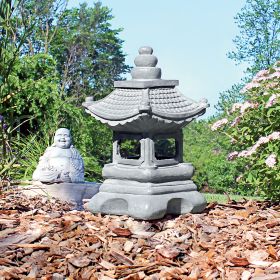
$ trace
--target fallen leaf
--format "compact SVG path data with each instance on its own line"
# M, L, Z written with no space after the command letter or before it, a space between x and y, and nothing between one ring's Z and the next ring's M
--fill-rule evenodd
M112 251L114 250L110 251L111 257L112 255L115 259L124 264L131 265L135 264L134 263L133 260L132 260L121 253L116 251Z
M140 278L138 273L133 273L135 274L131 274L124 278L121 279L125 280L141 280L141 278Z
M251 213L252 212L250 212L246 210L237 210L239 211L235 211L234 215L242 218L246 218L244 219L248 218Z
M268 250L270 256L277 260L278 258L277 253L275 249L272 245L269 245Z
M219 229L217 226L206 225L202 225L202 230L206 233L216 233L220 230Z
M249 280L251 276L251 272L249 271L243 271L241 276L241 280Z
M18 244L13 244L13 246L15 246L19 248L25 248L40 249L49 249L50 247L50 245L44 244L35 243L33 244L23 244L25 243L21 244L22 243Z
M34 265L32 265L32 267L28 275L27 274L27 279L37 279L37 277L39 270L38 266Z
M20 243L30 243L35 241L41 237L44 233L45 232L43 228L42 227L37 225L37 228L34 223L29 230L24 233L17 233L2 239L1 241L0 239L0 247L4 247L15 244Z
M115 268L115 265L107 261L103 260L101 260L101 262L99 264L106 269L110 270L111 269Z
M80 268L88 266L91 262L91 261L88 257L84 256L78 256L80 257L76 256L78 257L73 257L68 259L69 263L70 263L76 267L79 267Z
M119 236L126 237L128 237L132 234L130 230L126 228L113 228L111 229L112 231L113 232Z
M275 221L270 221L264 225L268 228L274 228L274 227L279 225L280 223L280 221L278 220L273 220Z
M247 253L247 257L248 261L252 264L255 264L257 262L266 260L268 258L269 254L267 251L260 249L262 250L251 251Z
M273 263L271 266L272 268L275 267L280 269L280 260L279 262Z
M256 260L256 261L249 262L251 263L251 264L256 266L267 267L273 264L271 263L273 262L267 261Z
M155 233L156 232L151 232L147 230L150 229L151 225L150 224L146 222L142 222L134 221L131 219L130 219L126 221L125 224L130 231L131 231L133 235L135 235L143 237L150 237L154 235Z
M193 266L193 267L189 276L188 279L194 280L198 279L198 278L200 275L200 270L198 266Z
M249 265L249 262L247 258L246 258L235 257L231 259L230 262L234 264L236 266L245 266Z
M279 280L280 278L280 273L276 273L278 274L271 274L260 276L254 277L250 279L252 280Z
M158 249L157 248L157 252L162 256L166 258L172 259L176 257L180 254L180 252L177 248L171 247L162 247Z
M128 253L129 252L131 251L134 246L134 243L132 241L128 240L127 240L124 245L124 251Z

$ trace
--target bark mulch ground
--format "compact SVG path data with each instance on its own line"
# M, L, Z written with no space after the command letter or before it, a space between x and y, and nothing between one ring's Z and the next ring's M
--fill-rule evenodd
M89 279L93 280L98 279L106 280L115 279L137 280L142 279L148 280L167 279L262 279L266 280L275 279L280 279L280 207L266 202L245 201L240 203L229 202L228 204L209 204L203 214L187 214L176 217L169 216L163 219L149 222L140 221L124 216L102 215L94 215L87 211L81 211L73 210L73 206L61 201L39 197L29 199L15 190L3 191L0 195L0 279Z

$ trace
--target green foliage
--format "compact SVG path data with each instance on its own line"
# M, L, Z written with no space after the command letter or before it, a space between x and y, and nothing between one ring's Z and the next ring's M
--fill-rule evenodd
M162 159L175 158L176 156L176 140L173 138L169 138L165 139L156 139L154 143L155 157L158 159Z
M229 199L233 200L237 202L247 200L252 200L260 201L264 200L260 197L256 197L240 195L228 195L230 196L220 194L216 194L204 193L205 198L208 203L214 202L223 203L227 203Z
M240 34L234 39L236 50L229 53L229 57L239 63L245 62L249 64L248 72L254 74L259 70L268 68L280 58L280 0L246 0L246 4L237 15L235 18L237 24L240 30Z
M118 144L119 146L119 151L120 155L122 158L131 159L136 159L140 158L140 141L137 139L121 139Z
M12 76L13 82L13 90L14 94L12 98L11 97L6 105L8 108L5 113L10 113L13 119L18 121L27 118L27 116L33 118L29 125L23 126L22 130L28 133L40 130L49 131L51 135L58 123L58 112L61 104L61 99L59 95L59 83L58 74L56 70L56 64L51 56L44 54L35 54L37 55L23 57L19 62Z
M101 178L101 169L104 164L109 162L111 155L111 140L112 136L110 130L85 113L81 105L87 95L93 95L99 98L107 94L111 91L114 79L119 79L128 68L124 63L125 57L122 51L122 41L119 37L120 29L115 30L111 28L110 20L112 19L111 11L97 2L90 8L83 4L79 8L65 9L66 0L53 0L39 1L29 0L25 1L0 1L0 115L4 115L6 124L11 132L0 136L2 155L7 149L7 144L13 153L8 153L12 158L12 165L7 164L6 159L0 154L0 162L5 170L5 174L17 178L23 177L30 178L36 162L51 141L55 130L59 127L65 127L70 128L76 145L85 160L86 180L97 180ZM28 145L30 138L36 135L33 145ZM16 163L17 169L10 170Z
M230 89L223 92L219 93L219 98L218 103L214 106L218 113L219 114L223 114L227 112L231 107L234 103L241 102L244 98L244 94L240 93L240 90L244 87L244 83L237 83L239 84L234 84Z
M74 8L70 10L66 10L61 14L60 22L50 47L51 53L57 61L58 65L58 69L61 76L61 90L68 96L74 98L75 104L79 104L84 100L85 96L92 95L98 98L103 97L112 90L113 81L121 78L121 74L127 72L128 68L124 63L125 57L121 48L123 42L118 36L121 29L112 29L110 21L113 18L108 7L102 6L100 2L96 2L93 7L88 7L85 3L81 4L79 8Z
M238 181L239 188L247 193L255 195L260 195L276 201L280 199L280 125L279 121L280 109L280 97L279 93L280 85L280 63L278 62L275 66L266 71L260 71L251 82L245 88L247 101L242 104L234 104L227 119L223 119L212 126L226 134L232 139L232 153L228 156L235 160L239 167L244 167Z
M70 129L73 136L74 142L75 147L79 150L84 160L85 164L85 178L88 180L101 180L101 172L103 165L110 162L112 149L112 134L111 130L88 114L83 109L76 106L63 101L61 108L59 109L60 113L60 127L66 127Z
M279 131L279 107L275 106L266 107L266 103L272 96L277 95L277 81L272 81L260 72L253 82L246 86L248 90L240 92L242 85L247 83L255 73L262 69L268 68L280 58L280 0L246 0L246 4L237 15L235 19L241 33L234 40L236 50L229 53L229 57L239 63L246 63L249 67L247 70L248 77L243 79L244 82L233 86L231 89L220 94L219 101L216 107L220 117L228 115L230 116L219 121L214 125L214 129L219 129L222 125L226 125L223 133L227 135L233 144L231 151L235 150L233 154L230 154L230 158L237 157L235 164L239 174L237 178L238 183L236 187L239 193L243 194L260 195L276 200L279 199L279 172L278 165L272 168L265 164L270 155L272 162L276 157L279 163L279 143L273 141L260 146L256 153L251 154L250 150L258 141L262 137L268 137L271 133ZM239 113L232 112L231 107L238 107ZM272 79L279 79L276 74ZM269 70L275 73L279 70ZM271 88L267 88L269 82Z
M230 144L226 137L218 135L210 130L208 121L197 121L199 122L194 122L187 126L184 132L184 161L193 163L196 171L193 179L200 189L204 189L206 191L222 193L225 192L236 193L236 182L237 172L235 164L226 160L226 154L230 147Z
M19 141L14 139L12 144L15 151L25 151L20 154L17 158L15 162L15 166L9 170L9 177L14 179L31 179L34 171L38 163L40 157L44 152L46 147L51 144L50 140L46 134L46 137L41 137L37 135L22 137Z

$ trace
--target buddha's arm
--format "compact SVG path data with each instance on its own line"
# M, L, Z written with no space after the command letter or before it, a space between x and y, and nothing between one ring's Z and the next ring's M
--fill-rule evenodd
M44 154L39 158L39 162L37 168L38 169L48 169L49 167L49 163L50 151L51 153L50 148L47 148Z
M72 155L70 169L70 175L72 182L83 182L84 180L84 163L82 158L77 150L72 148Z

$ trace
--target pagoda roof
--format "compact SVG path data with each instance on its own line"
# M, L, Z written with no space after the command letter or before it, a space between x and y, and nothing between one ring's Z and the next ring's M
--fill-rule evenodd
M140 47L139 54L134 61L136 66L131 71L132 80L116 81L114 85L115 89L108 96L103 99L95 102L92 97L87 97L83 105L90 114L102 122L107 124L116 130L141 131L147 131L175 129L182 127L198 116L203 115L209 105L206 99L197 102L183 95L176 87L179 83L178 80L165 80L161 79L161 68L156 67L158 61L157 57L153 55L153 49L150 47Z
M175 121L182 121L191 117L195 117L203 114L208 106L207 100L203 100L199 102L194 101L180 93L178 89L174 87L172 88L167 87L167 88L134 89L120 88L116 88L113 92L103 99L98 101L85 102L83 105L91 114L101 119L106 123L112 121L116 122L125 120L130 121L130 119L143 114L147 114L157 116L163 119Z

